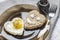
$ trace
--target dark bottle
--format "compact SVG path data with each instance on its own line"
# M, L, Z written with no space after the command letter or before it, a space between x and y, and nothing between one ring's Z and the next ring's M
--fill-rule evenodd
M49 7L50 5L48 1L46 0L40 0L37 4L39 9L47 14L49 11Z

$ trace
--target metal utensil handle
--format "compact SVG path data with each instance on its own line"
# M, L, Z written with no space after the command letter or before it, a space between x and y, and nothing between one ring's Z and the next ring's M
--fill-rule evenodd
M55 26L58 18L59 17L59 5L56 12L55 17L53 19L50 20L54 22L51 22L50 26L51 25L51 27L50 27L49 39L48 40L51 40L51 36ZM54 20L54 21L53 21Z

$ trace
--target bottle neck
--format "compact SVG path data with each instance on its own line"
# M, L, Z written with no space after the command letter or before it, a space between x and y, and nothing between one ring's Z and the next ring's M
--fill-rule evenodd
M40 0L40 2L41 4L45 5L49 2L46 0Z
M48 13L49 11L50 4L49 3L47 0L40 0L37 4L39 8L39 10L43 11L44 13Z

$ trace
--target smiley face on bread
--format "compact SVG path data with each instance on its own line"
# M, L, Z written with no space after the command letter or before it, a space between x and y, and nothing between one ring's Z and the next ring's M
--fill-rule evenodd
M38 13L40 12L36 10L31 10L33 11L30 11L28 16L26 17L25 26L26 29L35 29L39 27L42 27L46 21L46 17L42 14Z

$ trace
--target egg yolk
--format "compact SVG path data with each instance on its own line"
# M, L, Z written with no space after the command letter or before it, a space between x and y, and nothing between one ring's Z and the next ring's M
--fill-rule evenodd
M15 20L13 23L15 29L21 29L22 27L22 21L20 20Z

